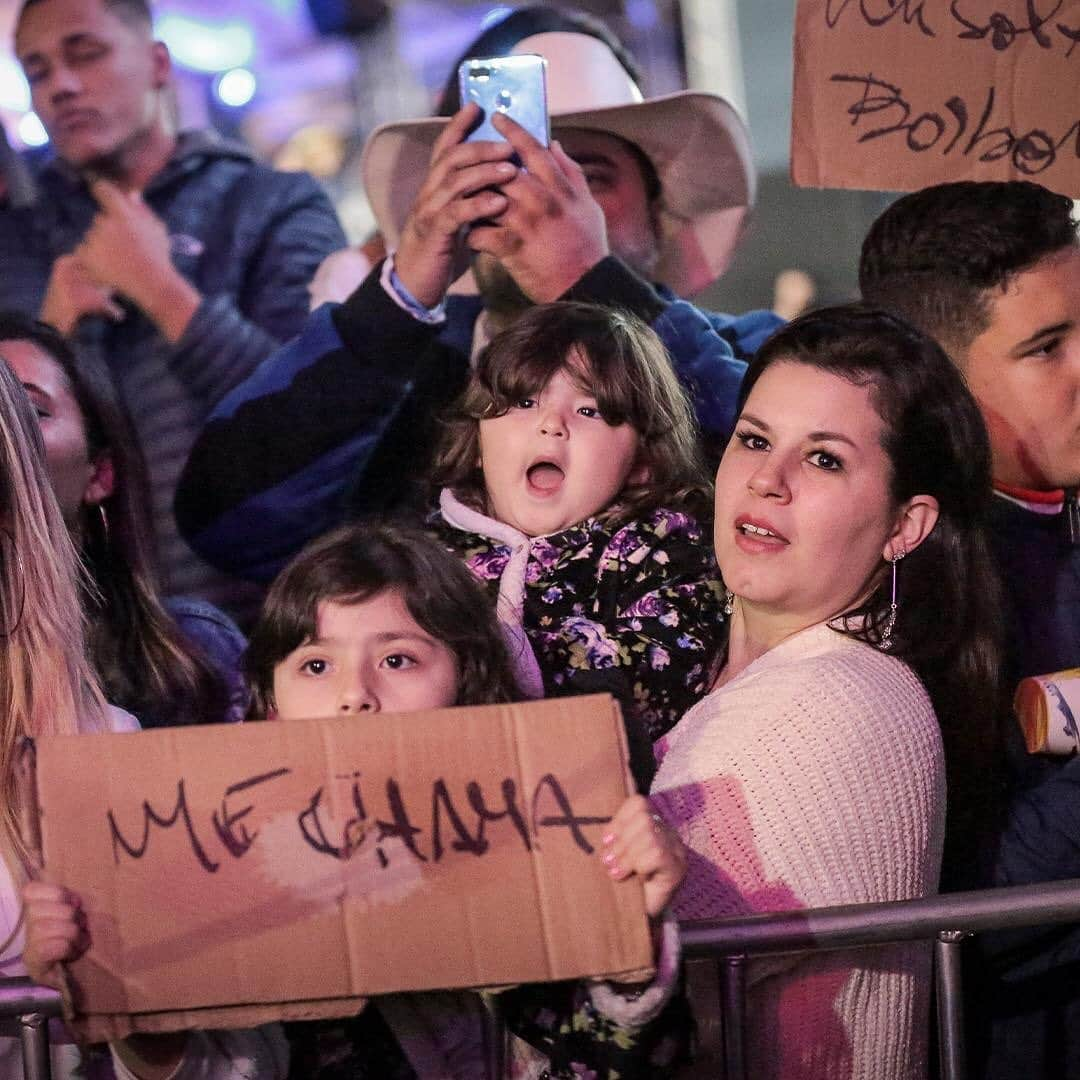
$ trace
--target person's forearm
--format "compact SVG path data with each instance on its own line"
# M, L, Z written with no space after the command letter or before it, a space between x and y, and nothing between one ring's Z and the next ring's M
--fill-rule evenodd
M201 303L202 297L198 290L171 266L168 272L148 283L145 289L131 299L158 328L164 338L173 346L179 342Z

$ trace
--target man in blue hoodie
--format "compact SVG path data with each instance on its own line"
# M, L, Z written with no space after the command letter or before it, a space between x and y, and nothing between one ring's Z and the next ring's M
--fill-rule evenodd
M275 171L252 160L249 152L206 131L177 131L170 59L166 45L155 40L147 0L25 0L18 17L14 48L30 85L33 105L50 136L51 152L33 171L36 196L0 202L0 305L42 317L106 363L132 415L150 471L154 516L168 591L193 594L231 606L239 600L238 587L198 560L179 536L171 510L175 482L199 427L214 404L278 346L299 330L307 313L307 285L321 260L345 241L329 199L309 176Z

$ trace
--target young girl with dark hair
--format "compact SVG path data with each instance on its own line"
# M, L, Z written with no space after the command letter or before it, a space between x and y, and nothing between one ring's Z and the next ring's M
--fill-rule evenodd
M528 697L550 696L602 688L618 695L626 712L656 740L705 690L722 623L719 583L699 519L708 514L709 484L701 466L691 411L658 337L635 317L591 305L561 302L534 308L493 339L479 357L465 392L448 421L433 478L442 491L430 529L488 585L511 645L520 688Z
M251 693L249 720L275 719L280 713L275 686L278 679L293 679L282 667L292 654L323 637L321 622L329 611L349 609L359 623L364 621L365 605L391 593L399 598L409 619L434 641L441 643L453 655L456 691L446 705L506 703L518 699L512 670L497 623L486 617L462 618L463 612L473 612L482 595L470 573L422 533L391 527L346 526L312 542L276 579L268 594L245 655L245 670ZM297 667L312 685L304 694L312 715L327 716L340 711L401 711L377 700L350 704L353 698L322 697L316 683L337 685L335 666L324 660L297 659ZM388 669L403 673L419 667L415 659L389 651Z
M163 599L157 594L145 464L108 372L89 356L77 360L68 343L53 328L17 313L0 313L0 356L24 385L37 411L45 445L46 465L62 514L90 575L80 592L88 620L88 649L108 700L137 715L143 728L238 719L243 711L245 696L239 665L245 641L230 619L207 602L184 597Z
M311 543L275 581L252 637L248 661L255 710L263 717L289 722L320 716L347 715L377 723L379 713L505 702L516 697L512 670L497 622L487 609L481 589L463 565L425 534L395 528L348 526ZM672 1053L665 1045L668 1020L657 1020L673 991L677 949L673 923L661 917L684 872L682 846L670 831L657 827L646 800L637 795L622 804L603 843L604 863L615 880L641 877L648 913L657 919L660 976L651 984L630 988L581 983L524 986L498 996L509 1028L527 1032L539 1050L514 1040L511 1059L542 1063L552 1077L592 1075L631 1078L664 1075L659 1063ZM166 1043L164 1075L231 1080L250 1075L280 1077L287 1054L290 1075L321 1080L435 1076L471 1080L488 1076L487 1009L478 993L449 991L382 995L355 1018L286 1025L288 1051L277 1027L221 1035L193 1033L186 1041ZM58 980L58 965L79 955L90 945L76 918L77 900L54 886L36 885L28 890L29 962L34 978L52 984ZM128 1054L127 1076L156 1077L154 1059L133 1060L127 1043L117 1049Z

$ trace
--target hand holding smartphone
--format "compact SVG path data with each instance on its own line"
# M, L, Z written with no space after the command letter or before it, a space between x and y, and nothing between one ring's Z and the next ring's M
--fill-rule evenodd
M491 123L494 115L501 112L513 119L545 147L550 143L546 93L546 60L539 55L524 54L490 58L470 58L461 63L458 72L461 103L475 102L481 110L481 119L466 137L467 141L487 140L500 141L504 138Z

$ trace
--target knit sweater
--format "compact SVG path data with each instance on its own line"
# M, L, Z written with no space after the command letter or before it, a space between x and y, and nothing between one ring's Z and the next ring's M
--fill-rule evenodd
M674 903L679 919L697 919L919 897L935 891L943 842L945 801L943 753L937 722L922 684L905 664L821 624L800 632L768 652L691 709L672 731L653 786L654 802L692 850L688 876ZM752 963L747 1006L749 1070L755 1080L910 1080L926 1076L929 947L919 944L881 948L856 954L826 953Z

